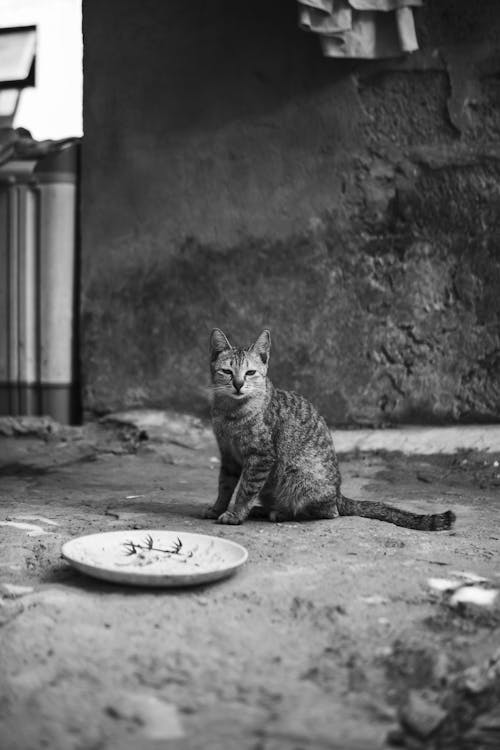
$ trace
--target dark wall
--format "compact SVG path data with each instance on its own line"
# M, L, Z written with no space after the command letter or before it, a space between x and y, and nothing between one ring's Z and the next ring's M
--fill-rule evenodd
M84 0L83 306L82 317L84 393L86 409L98 413L131 406L169 406L207 413L207 333L217 324L237 341L249 342L266 325L273 334L272 376L276 384L300 390L317 404L331 423L370 423L412 421L492 420L499 415L500 222L500 8L495 0L482 2L480 15L466 1L437 0L416 14L422 51L403 61L363 62L323 59L317 39L297 29L296 4L289 1L165 0Z

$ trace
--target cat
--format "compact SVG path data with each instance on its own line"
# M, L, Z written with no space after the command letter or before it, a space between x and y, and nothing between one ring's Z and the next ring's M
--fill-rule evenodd
M411 529L435 531L449 529L456 520L453 511L427 515L417 514L373 501L355 501L344 496L341 491L341 477L332 437L325 421L309 401L297 393L275 388L267 376L271 343L270 331L264 330L249 348L233 347L220 329L215 328L210 335L210 361L212 385L212 423L221 458L216 504L207 509L205 516L223 524L241 524L256 507L272 521L311 519L332 519L339 516L360 516L388 522ZM235 492L235 499L231 509L228 508Z

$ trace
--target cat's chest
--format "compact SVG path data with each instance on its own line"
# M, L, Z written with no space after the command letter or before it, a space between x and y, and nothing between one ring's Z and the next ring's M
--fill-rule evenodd
M224 419L218 420L214 420L214 431L220 446L223 451L230 454L238 463L244 464L250 455L266 450L266 446L270 447L270 441L269 430L262 419L255 418L248 420L230 420Z

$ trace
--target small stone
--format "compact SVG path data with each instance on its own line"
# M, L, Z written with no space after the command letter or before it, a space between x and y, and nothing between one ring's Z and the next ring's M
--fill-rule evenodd
M448 657L444 652L439 652L436 656L433 666L432 672L435 679L441 684L445 684L448 680L448 676L451 670L450 663Z
M387 604L389 600L385 597L381 595L375 594L376 595L362 596L361 599L366 603L372 605L378 605Z
M117 694L104 710L111 717L118 720L125 719L132 721L140 726L142 734L149 739L157 741L183 738L184 734L177 707L152 694L126 691Z
M419 738L426 739L439 727L448 714L436 703L436 695L428 693L423 694L413 690L409 693L407 702L400 712L400 720L402 725Z
M487 670L478 666L472 666L464 671L463 676L464 686L469 693L478 694L486 690L490 685L491 681L488 675Z
M23 596L34 592L33 587L8 583L0 583L0 592L7 596L11 598L15 598Z
M459 588L451 597L449 602L451 606L455 606L467 604L479 607L489 607L493 605L498 595L498 591L494 589L486 589L480 586L471 585Z

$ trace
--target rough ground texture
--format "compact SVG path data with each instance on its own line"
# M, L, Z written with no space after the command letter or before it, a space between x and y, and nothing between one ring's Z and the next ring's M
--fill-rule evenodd
M402 60L368 62L323 59L317 38L298 29L296 2L256 0L250 4L213 0L208 13L205 0L148 0L147 7L123 0L84 4L85 70L82 236L82 372L85 410L98 414L135 406L166 406L207 413L205 352L210 328L218 326L243 343L250 342L264 325L271 328L274 342L272 366L277 383L310 396L331 424L430 423L496 420L500 409L499 187L500 183L500 6L497 0L482 0L479 11L467 0L434 0L415 10L420 51Z
M342 457L345 491L358 497L380 499L423 512L451 507L459 518L451 532L421 533L355 517L304 524L251 521L240 527L221 527L199 518L204 506L214 497L217 473L216 449L205 432L189 421L161 441L133 428L104 425L0 439L1 498L0 529L0 731L2 750L148 750L171 748L182 750L340 750L403 747L418 749L476 750L498 747L500 682L500 601L488 607L457 605L428 586L429 577L451 578L457 570L486 577L485 589L500 587L498 514L500 473L497 455L489 453L405 458L397 454L361 454ZM248 547L249 562L233 577L209 586L183 590L140 590L108 584L77 574L60 556L62 542L89 532L152 527L204 532L233 539ZM38 526L22 528L8 523Z

